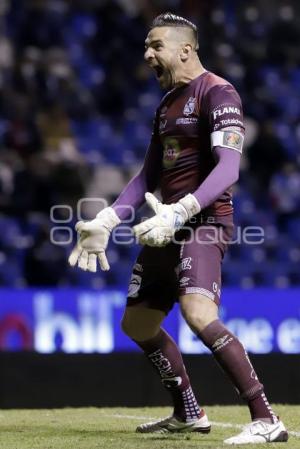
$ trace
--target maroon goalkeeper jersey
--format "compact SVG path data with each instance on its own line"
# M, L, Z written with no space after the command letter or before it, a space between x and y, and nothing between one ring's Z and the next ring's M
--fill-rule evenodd
M240 127L244 133L242 106L240 98L233 86L225 80L210 72L205 72L187 84L176 88L166 94L157 110L154 125L152 144L160 146L162 160L160 178L160 185L163 202L169 204L177 201L188 193L193 193L210 173L216 164L211 146L210 137L212 132L231 126ZM206 210L211 216L223 216L232 214L231 187Z

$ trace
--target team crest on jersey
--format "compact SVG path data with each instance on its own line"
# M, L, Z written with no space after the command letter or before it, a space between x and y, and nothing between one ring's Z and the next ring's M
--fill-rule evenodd
M196 106L196 98L194 97L190 97L186 103L183 110L183 114L186 116L187 116L191 115L194 111Z
M163 165L165 168L169 168L174 166L180 154L180 146L177 139L168 137L164 141L163 161Z

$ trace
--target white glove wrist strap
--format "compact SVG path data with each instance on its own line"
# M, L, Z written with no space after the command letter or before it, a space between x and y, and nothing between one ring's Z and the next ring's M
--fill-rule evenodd
M100 211L96 216L96 218L101 220L102 221L104 226L108 227L111 230L116 226L121 223L121 221L116 213L113 208L109 207L108 207Z
M198 214L201 210L200 204L199 203L195 196L191 194L189 194L180 199L178 203L180 203L185 209L187 213L188 217L188 219L192 218L194 215Z

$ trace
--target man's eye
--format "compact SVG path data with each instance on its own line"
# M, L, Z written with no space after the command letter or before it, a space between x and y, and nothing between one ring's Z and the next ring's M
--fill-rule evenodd
M153 48L156 50L159 50L163 48L162 45L157 45Z

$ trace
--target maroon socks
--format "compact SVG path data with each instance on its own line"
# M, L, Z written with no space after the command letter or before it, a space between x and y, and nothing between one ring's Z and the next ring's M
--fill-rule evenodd
M174 405L174 415L182 421L186 421L196 419L200 417L201 410L198 405L192 389L190 383L189 379L184 366L181 354L175 342L168 333L161 329L157 336L145 342L136 342L145 353L149 360L160 375L163 385L170 393L172 397Z
M204 343L212 352L216 360L223 370L229 377L239 394L248 404L252 420L263 420L274 423L278 420L271 408L263 391L263 386L259 381L247 354L243 346L239 341L224 325L220 320L215 320L204 329L199 336ZM185 369L180 351L172 338L162 329L161 329L157 336L145 342L136 342L143 350L154 367L158 372L165 387L170 393L172 397L174 405L174 415L183 421L195 419L200 417L201 410L198 405L192 389Z
M263 386L259 381L247 354L243 346L239 341L224 325L220 320L215 320L204 329L199 336L204 343L212 352L216 360L231 380L240 395L248 404L252 420L262 419L271 422L276 422L277 418L274 414L267 400L263 390Z

